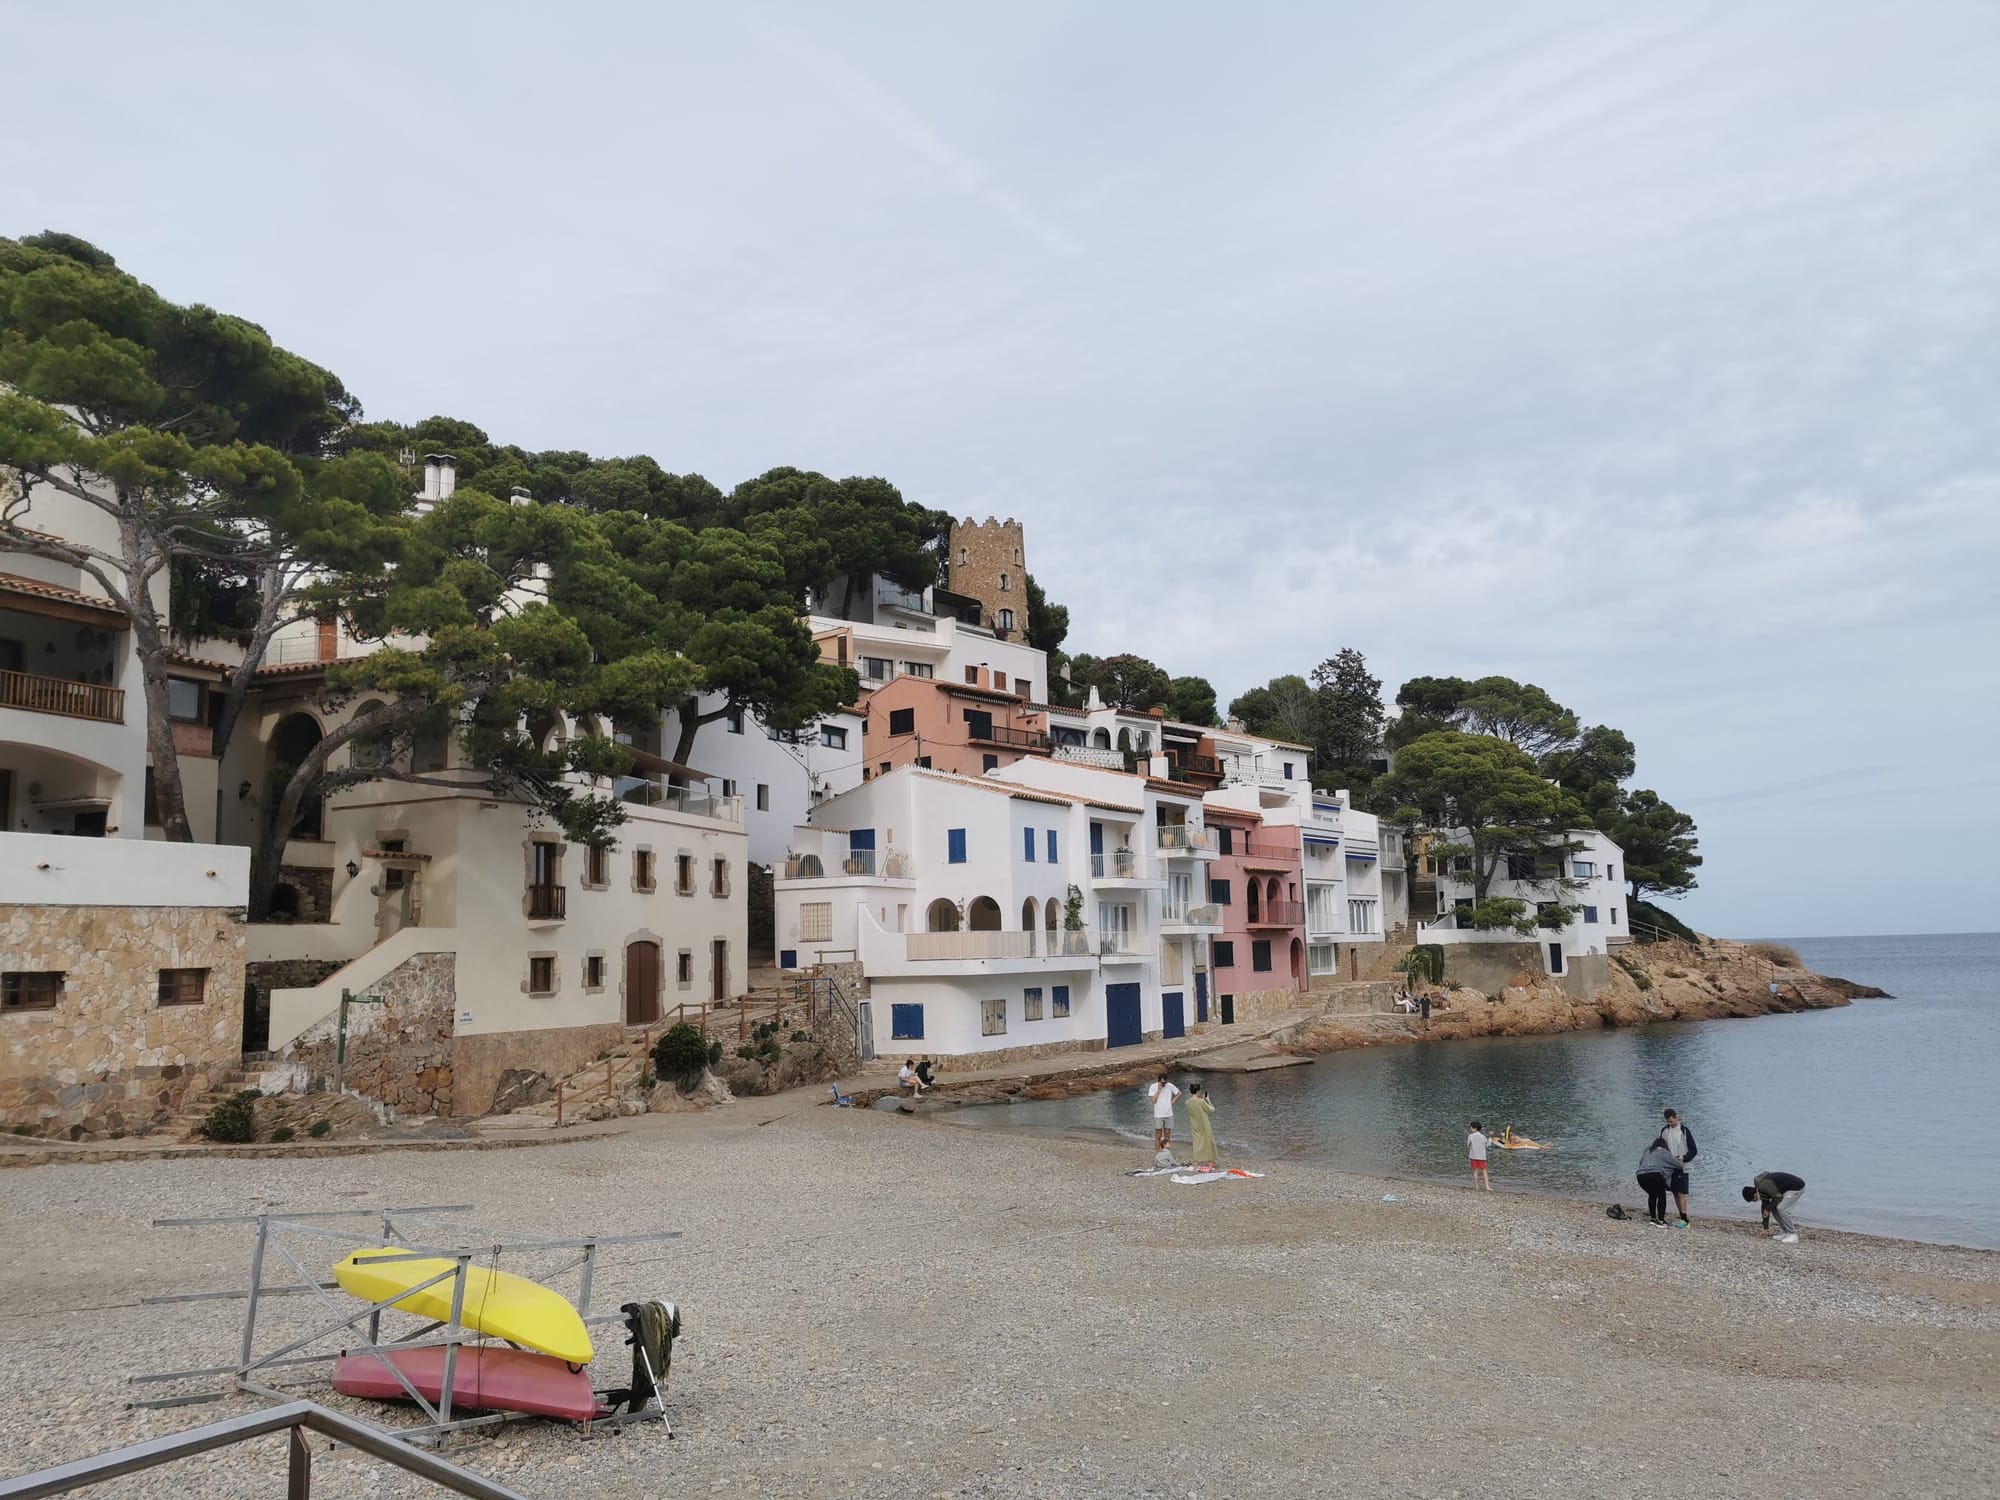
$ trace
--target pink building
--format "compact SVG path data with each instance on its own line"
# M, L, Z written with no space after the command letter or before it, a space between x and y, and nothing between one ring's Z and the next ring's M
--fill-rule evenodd
M864 779L871 779L907 765L976 776L1032 755L1048 756L1051 746L1044 711L1014 694L996 689L985 669L966 669L980 679L966 684L913 676L896 677L867 697L864 736Z
M1234 996L1283 989L1305 990L1309 987L1304 928L1302 853L1298 826L1265 824L1254 811L1209 803L1203 811L1217 855L1209 870L1209 900L1221 908L1223 931L1210 945L1212 979L1223 1021L1233 1021Z

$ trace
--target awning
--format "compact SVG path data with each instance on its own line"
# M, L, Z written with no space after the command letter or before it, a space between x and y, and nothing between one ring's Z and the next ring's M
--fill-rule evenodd
M651 753L627 744L620 745L632 759L635 769L658 774L703 780L713 779L710 774L672 760Z
M1375 862L1378 858L1378 854L1358 852L1350 848L1346 854L1346 859L1351 862Z
M1340 839L1318 837L1309 834L1304 837L1305 845L1331 848L1339 848Z

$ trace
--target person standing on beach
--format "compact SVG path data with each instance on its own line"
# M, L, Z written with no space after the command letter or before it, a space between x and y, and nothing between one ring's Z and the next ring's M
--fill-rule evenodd
M1797 1227L1790 1213L1801 1197L1805 1183L1802 1178L1787 1172L1767 1170L1758 1174L1753 1184L1742 1188L1743 1201L1761 1203L1762 1223L1758 1237L1770 1238L1772 1218L1776 1218L1780 1230L1779 1243L1794 1244L1799 1242Z
M1192 1139L1192 1162L1200 1170L1213 1170L1217 1164L1218 1153L1211 1120L1214 1107L1212 1101L1200 1083L1192 1083L1188 1091L1186 1108L1189 1114Z
M1664 1112L1665 1125L1661 1137L1667 1149L1676 1157L1678 1165L1669 1178L1669 1190L1673 1195L1678 1215L1678 1227L1689 1228L1688 1203L1690 1180L1687 1167L1699 1153L1692 1131L1684 1125L1675 1109L1667 1108Z
M1487 1155L1490 1138L1483 1132L1480 1120L1474 1119L1470 1124L1468 1139L1469 1158L1475 1186L1491 1192Z
M1154 1084L1149 1087L1148 1094L1153 1106L1154 1126L1154 1144L1156 1154L1170 1149L1174 1102L1180 1096L1180 1090L1170 1082L1166 1072L1162 1070Z
M1647 1198L1647 1218L1655 1227L1667 1227L1666 1210L1669 1183L1675 1171L1679 1170L1679 1161L1662 1137L1656 1137L1642 1155L1637 1168L1637 1181Z

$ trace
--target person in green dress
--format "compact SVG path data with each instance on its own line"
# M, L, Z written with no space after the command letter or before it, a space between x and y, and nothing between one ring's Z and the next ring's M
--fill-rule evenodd
M1216 1166L1218 1153L1211 1120L1214 1106L1211 1099L1198 1082L1190 1085L1186 1103L1192 1134L1192 1161L1197 1168L1212 1170Z

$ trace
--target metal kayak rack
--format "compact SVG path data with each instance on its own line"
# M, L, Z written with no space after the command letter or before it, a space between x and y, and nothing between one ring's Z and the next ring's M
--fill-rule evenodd
M523 1276L556 1292L563 1277L577 1276L573 1304L587 1328L625 1323L621 1313L593 1313L592 1298L601 1249L679 1239L679 1231L555 1238L489 1229L458 1217L473 1212L472 1205L422 1205L158 1219L156 1229L255 1225L247 1287L143 1297L142 1306L241 1300L245 1309L234 1363L134 1375L127 1383L139 1387L216 1381L211 1389L129 1400L128 1408L165 1408L223 1399L234 1389L279 1402L298 1401L300 1391L272 1385L282 1372L310 1370L346 1354L375 1354L423 1414L422 1424L383 1430L405 1442L439 1442L450 1432L525 1419L526 1413L496 1412L469 1418L453 1414L459 1347L491 1338L463 1324L469 1274L474 1268L498 1270L506 1257L556 1262ZM391 1248L400 1254L370 1257L371 1264L422 1259L449 1261L451 1267L426 1280L375 1299L351 1296L316 1269L329 1245L351 1250ZM307 1331L266 1335L260 1319L265 1298L317 1297L327 1315ZM451 1316L384 1337L384 1314L417 1319L399 1304L427 1290L449 1287ZM390 1354L443 1346L443 1375L435 1403L419 1392ZM663 1390L646 1409L599 1417L582 1424L586 1431L641 1422L667 1424ZM368 1228L344 1226L342 1221L374 1220Z

